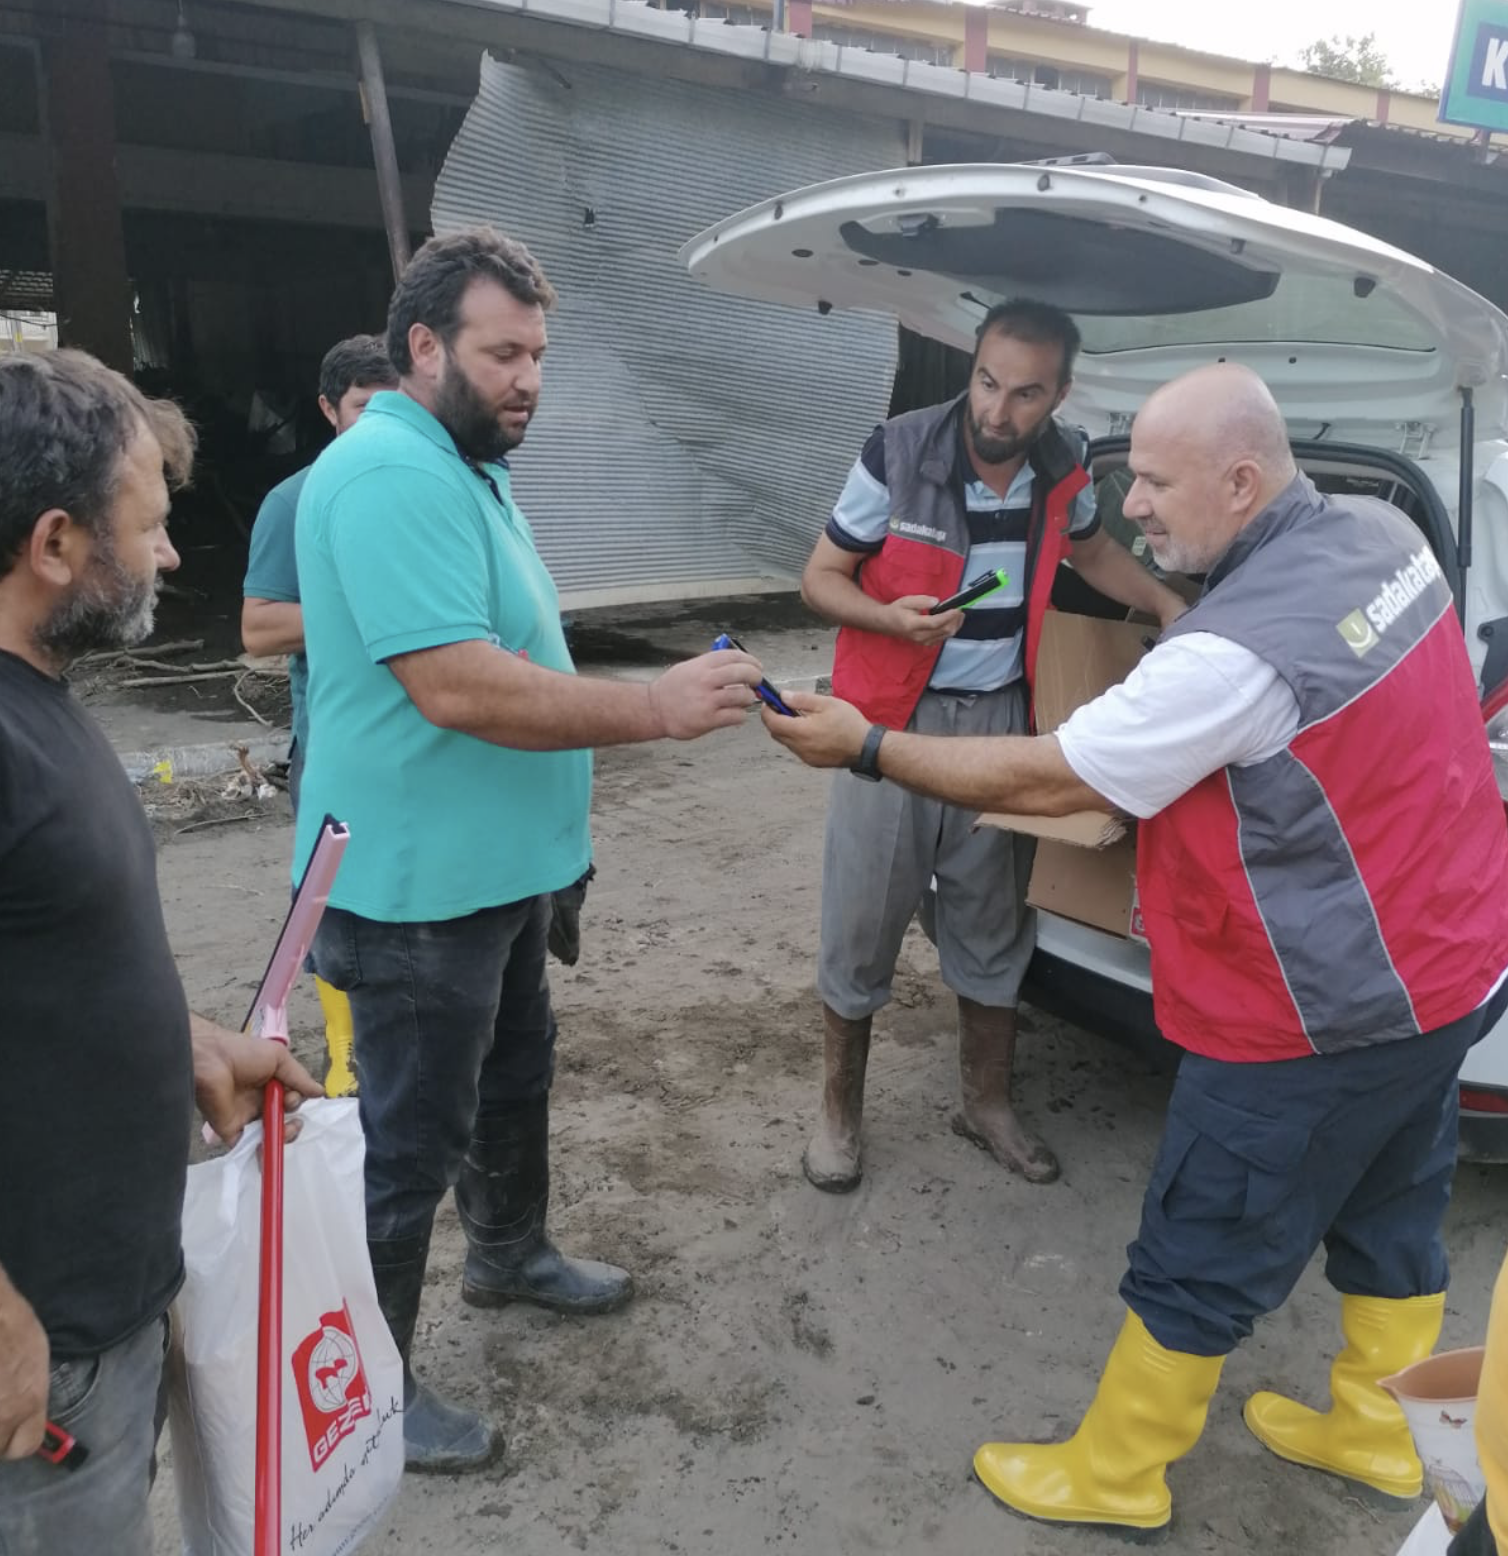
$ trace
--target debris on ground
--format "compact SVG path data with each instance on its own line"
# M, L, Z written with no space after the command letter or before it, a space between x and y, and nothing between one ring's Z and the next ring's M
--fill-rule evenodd
M235 768L232 772L209 777L174 779L169 771L150 774L137 785L146 812L161 840L206 827L282 815L279 797L288 788L288 765L284 760L259 765L252 761L244 743L227 747L227 764Z
M188 688L189 695L229 693L234 702L264 728L286 727L292 718L287 656L255 657L244 653L234 658L199 660L188 657L204 650L204 639L186 639L133 650L104 650L81 657L70 668L70 680L83 703L116 699L120 693Z

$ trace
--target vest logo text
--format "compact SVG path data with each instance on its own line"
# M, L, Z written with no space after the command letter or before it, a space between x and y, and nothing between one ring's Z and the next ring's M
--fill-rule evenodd
M1353 653L1361 658L1374 648L1391 625L1443 575L1437 559L1426 545L1410 557L1408 564L1395 572L1392 579L1383 582L1377 594L1364 608L1353 611L1337 623L1337 630Z
M947 538L943 530L924 524L908 521L892 516L890 520L889 529L894 533L921 538L941 543Z

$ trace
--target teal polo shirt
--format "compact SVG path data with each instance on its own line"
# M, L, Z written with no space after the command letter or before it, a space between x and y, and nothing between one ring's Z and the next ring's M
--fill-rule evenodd
M268 492L257 514L251 535L248 565L243 586L243 596L296 604L300 602L295 549L295 521L298 499L310 468L304 467ZM308 672L305 654L299 652L288 655L293 740L307 751L308 727L306 700Z
M385 661L396 655L472 640L485 640L549 669L574 672L560 623L558 595L510 491L507 465L467 466L442 424L410 397L392 390L376 395L359 421L316 459L300 496L295 543L309 668L308 703L311 731L295 843L294 880L301 876L326 813L345 821L352 835L330 897L331 905L383 922L440 921L562 888L582 876L589 863L590 751L523 752L436 727L423 717Z

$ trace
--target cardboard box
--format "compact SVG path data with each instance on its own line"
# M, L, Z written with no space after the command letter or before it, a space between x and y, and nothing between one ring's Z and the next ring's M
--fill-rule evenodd
M1136 893L1134 821L1106 811L1086 811L1056 818L1003 814L981 815L980 822L1040 838L1027 896L1029 904L1117 935L1143 939ZM1135 622L1112 621L1052 611L1045 616L1036 672L1035 705L1039 733L1051 733L1077 708L1127 677L1155 638L1156 629Z
M1144 940L1135 885L1136 840L1133 830L1111 845L1099 849L1052 839L1039 840L1027 896L1028 904L1122 937Z

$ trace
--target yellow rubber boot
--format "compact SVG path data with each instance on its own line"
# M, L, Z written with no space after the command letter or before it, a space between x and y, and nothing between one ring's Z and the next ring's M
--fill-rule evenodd
M1171 1521L1171 1498L1163 1478L1167 1466L1192 1449L1202 1432L1225 1359L1167 1351L1151 1336L1136 1313L1129 1313L1105 1367L1096 1395L1074 1436L1064 1444L985 1444L973 1458L976 1477L994 1496L1019 1513L1050 1522L1121 1526L1135 1530L1159 1530Z
M1247 1426L1265 1447L1290 1462L1344 1477L1393 1499L1412 1500L1422 1491L1422 1470L1400 1405L1378 1386L1378 1381L1431 1354L1440 1334L1445 1298L1442 1293L1408 1299L1343 1296L1341 1302L1342 1331L1347 1343L1334 1360L1330 1373L1331 1409L1322 1413L1271 1392L1258 1392L1247 1401L1243 1413Z
M350 1002L346 995L321 979L315 978L316 988L325 1020L325 1034L329 1057L329 1064L325 1081L326 1094L331 1097L348 1096L357 1090L357 1081L352 1065L354 1036Z

